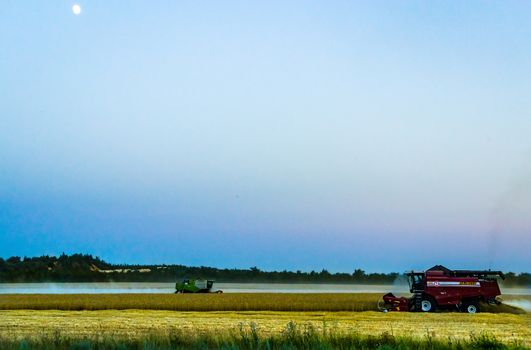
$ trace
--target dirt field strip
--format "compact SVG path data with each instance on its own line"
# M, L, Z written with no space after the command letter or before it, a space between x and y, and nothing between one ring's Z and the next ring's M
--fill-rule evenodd
M0 336L20 337L35 336L42 334L49 334L58 331L65 335L94 337L105 334L133 337L144 335L150 332L161 332L178 329L199 333L206 332L220 332L237 331L240 324L256 323L261 334L270 334L282 331L288 322L293 321L300 325L311 324L320 330L325 327L341 332L357 333L363 335L378 335L384 332L397 336L402 335L417 337L431 336L437 338L466 339L472 334L478 335L483 332L493 335L504 342L523 341L527 344L531 344L531 315L493 314L486 313L473 315L454 313L421 314L417 313L342 312L182 312L158 310L102 310L98 311L18 310L1 310L0 315Z

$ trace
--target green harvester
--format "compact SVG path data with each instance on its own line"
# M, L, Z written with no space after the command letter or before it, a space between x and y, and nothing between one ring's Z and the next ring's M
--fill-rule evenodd
M177 282L175 294L182 293L217 293L219 294L224 292L220 290L213 291L214 280L209 280L197 279L193 280L185 279L181 282Z

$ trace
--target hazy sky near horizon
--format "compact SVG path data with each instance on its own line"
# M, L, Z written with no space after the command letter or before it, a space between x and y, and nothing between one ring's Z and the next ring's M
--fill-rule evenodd
M81 15L72 14L72 1L7 1L0 6L0 257L85 252L116 263L175 263L229 267L347 271L360 267L370 271L400 271L442 264L455 268L487 268L529 272L531 253L531 3L523 1L118 1L80 1Z

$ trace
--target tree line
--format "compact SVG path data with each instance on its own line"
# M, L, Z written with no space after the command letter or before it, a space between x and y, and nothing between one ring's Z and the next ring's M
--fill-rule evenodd
M324 269L318 272L286 271L263 271L256 267L252 267L248 269L222 269L202 266L196 267L181 265L118 265L108 263L99 258L86 254L75 254L69 255L63 254L58 257L52 256L28 257L21 258L16 256L5 259L0 258L0 282L125 282L172 282L185 278L200 278L213 279L219 282L229 282L310 283L340 283L363 284L391 284L405 277L398 273L368 273L361 269L356 269L351 273L331 273ZM527 273L516 274L508 271L503 285L531 286L531 274Z

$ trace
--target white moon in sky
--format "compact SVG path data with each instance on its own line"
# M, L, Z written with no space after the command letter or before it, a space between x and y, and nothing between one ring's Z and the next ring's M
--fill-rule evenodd
M74 4L72 7L72 11L75 15L79 15L81 12L81 8L78 4Z

